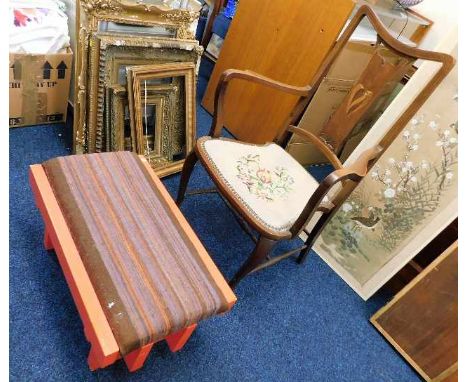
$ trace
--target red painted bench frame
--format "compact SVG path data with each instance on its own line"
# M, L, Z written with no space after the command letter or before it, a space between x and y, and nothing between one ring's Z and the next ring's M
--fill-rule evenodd
M121 358L119 348L82 261L70 232L42 165L30 165L30 181L36 203L45 223L44 245L47 250L55 250L73 298L83 323L85 336L91 346L88 361L90 369L94 370L108 366ZM191 240L214 279L228 302L229 310L234 305L237 299L225 280L169 194L160 180L154 173L146 160L141 157L155 184L161 193L163 198ZM128 369L132 372L142 367L154 343L144 346L123 357ZM194 324L178 332L170 335L165 338L171 351L175 352L182 349L198 324Z

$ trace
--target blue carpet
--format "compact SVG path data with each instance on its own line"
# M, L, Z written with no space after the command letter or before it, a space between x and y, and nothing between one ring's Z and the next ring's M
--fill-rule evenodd
M35 207L28 181L28 165L69 153L67 138L71 135L64 125L49 125L10 130L10 381L299 381L420 381L412 369L377 332L369 322L370 317L385 301L381 295L365 303L322 261L312 254L304 266L286 260L271 268L243 280L236 291L239 301L229 314L202 322L184 349L179 354L172 354L164 343L156 344L142 371L129 375L122 361L94 373L88 370L86 360L89 349L82 330L82 325L54 253L47 253L43 247L43 223ZM189 196L183 204L183 211L220 269L230 277L253 247L218 195ZM198 165L189 186L210 187L210 180ZM206 133L212 119L203 109L198 108L198 133ZM163 180L174 197L178 184L178 175Z

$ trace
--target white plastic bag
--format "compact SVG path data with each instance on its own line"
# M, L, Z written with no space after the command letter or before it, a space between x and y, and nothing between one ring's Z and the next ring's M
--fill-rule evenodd
M9 36L10 46L9 53L20 53L43 54L63 53L70 45L70 40L68 28L67 17L64 12L65 6L62 2L54 0L10 0L9 5L9 9L10 31Z

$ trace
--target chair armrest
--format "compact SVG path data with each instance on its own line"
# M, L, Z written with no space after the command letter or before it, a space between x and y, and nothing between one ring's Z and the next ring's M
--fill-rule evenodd
M320 186L324 185L328 192L335 184L339 182L343 182L347 180L351 180L356 183L360 181L367 173L370 166L374 160L378 158L383 149L381 146L377 145L378 146L373 147L362 152L356 161L350 166L341 168L334 171L327 176L322 182ZM334 202L335 205L338 204Z
M335 169L339 169L343 168L343 164L330 147L321 139L312 133L301 128L291 125L288 127L288 131L301 137L305 139L314 145L318 150L322 152L327 159L328 159Z
M311 196L308 202L290 230L293 237L299 232L302 231L316 212L322 210L321 205L324 198L328 193L338 182L342 182L343 186L342 190L337 193L332 200L333 208L329 209L327 212L331 217L336 208L342 206L341 205L354 189L358 183L367 173L370 166L379 156L383 149L379 145L363 152L351 166L338 169L329 174L319 185L319 186ZM351 186L345 183L346 180L352 180Z
M302 96L308 96L312 86L308 85L301 87L291 85L278 81L272 79L250 70L246 70L228 69L221 74L220 82L226 83L233 79L241 79L252 82L267 86L293 95Z
M383 150L383 148L379 145L373 147L362 152L355 162L351 165L345 168L346 172L346 175L349 179L354 180L353 178L359 177L358 181L366 175L368 171L371 164L379 157Z
M223 106L224 108L224 98L229 82L234 79L239 79L265 86L293 95L303 97L307 97L311 90L311 86L298 87L277 81L249 70L228 69L221 74L216 90L214 104L214 112L212 126L209 135L216 138L220 136L224 123Z

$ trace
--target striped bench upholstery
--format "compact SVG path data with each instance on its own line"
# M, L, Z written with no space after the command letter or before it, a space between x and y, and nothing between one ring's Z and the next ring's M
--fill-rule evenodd
M129 152L117 152L60 157L45 162L43 166L79 252L82 260L119 347L121 354L125 355L147 344L161 340L167 336L201 320L229 309L228 302L189 237L161 196L158 189L138 156Z

